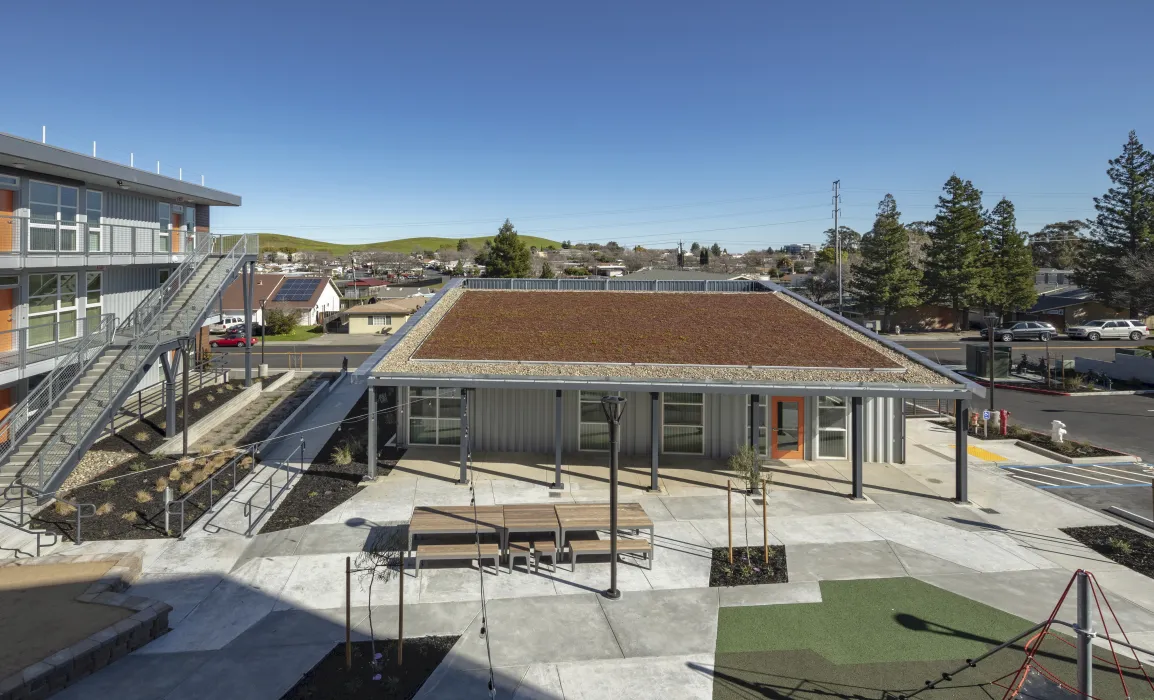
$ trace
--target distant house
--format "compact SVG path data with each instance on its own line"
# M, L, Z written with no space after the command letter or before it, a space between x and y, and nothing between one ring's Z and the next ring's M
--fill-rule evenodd
M646 268L624 275L624 279L639 280L660 280L664 281L681 280L728 280L751 279L751 275L734 273L718 273L706 272L695 269L673 269Z
M253 283L253 321L263 322L261 311L262 300L266 309L276 309L296 311L302 324L310 325L318 323L327 316L339 312L341 296L330 278L318 276L292 276L272 274L256 274ZM243 314L243 290L239 276L223 293L221 304L225 315Z
M347 312L350 334L391 334L399 328L420 308L428 301L424 296L382 300L369 304L351 307Z
M596 271L598 275L608 277L621 277L625 275L627 269L624 265L604 264L602 265L597 265Z

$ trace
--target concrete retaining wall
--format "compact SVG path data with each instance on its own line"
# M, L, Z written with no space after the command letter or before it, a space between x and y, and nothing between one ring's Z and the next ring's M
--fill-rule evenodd
M1154 359L1135 355L1116 353L1113 361L1098 360L1079 357L1075 359L1075 371L1084 373L1094 371L1116 380L1143 382L1149 384L1154 384Z
M264 391L275 391L280 389L295 377L295 370L290 369L287 370L265 388Z
M337 379L324 381L257 447L258 455L283 434L290 433L308 414L314 408L325 398L329 396L336 387L350 376L342 373Z
M188 432L188 443L192 445L230 418L258 397L262 390L262 384L258 381L224 404L191 426ZM172 454L179 452L183 449L183 431L163 443L151 452L155 455Z

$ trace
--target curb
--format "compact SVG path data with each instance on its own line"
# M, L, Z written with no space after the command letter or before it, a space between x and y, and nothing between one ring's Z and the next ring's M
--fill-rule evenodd
M1088 465L1095 464L1129 464L1143 461L1135 455L1119 454L1111 456L1091 457L1069 457L1022 440L1015 440L1015 445L1031 452L1065 464L1077 465L1084 464Z
M1089 392L1068 392L1009 384L994 383L994 388L1037 394L1070 397L1104 396L1145 395L1154 394L1154 390L1136 390ZM989 387L989 381L968 377L973 381L982 386Z

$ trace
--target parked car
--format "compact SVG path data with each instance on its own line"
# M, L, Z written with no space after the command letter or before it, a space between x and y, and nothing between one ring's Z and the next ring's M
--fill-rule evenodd
M247 345L245 336L241 334L230 333L224 337L211 340L209 344L212 348L223 347L244 347ZM257 336L251 340L253 346L259 344L260 340Z
M994 338L999 341L1008 342L1019 340L1038 340L1047 341L1059 334L1056 328L1048 322L1030 321L1025 321L999 326L994 329ZM988 338L988 329L982 328L980 336L984 339Z
M227 334L238 334L243 335L244 331L244 323L242 322L227 328ZM262 328L260 323L254 322L251 325L253 338L259 338L262 334Z
M1093 341L1104 339L1119 339L1142 340L1148 336L1148 329L1144 322L1136 320L1096 320L1066 328L1067 336L1073 339L1085 339Z
M226 334L237 324L243 324L244 318L241 316L228 315L223 317L217 316L218 322L212 323L209 327L210 334L219 335Z

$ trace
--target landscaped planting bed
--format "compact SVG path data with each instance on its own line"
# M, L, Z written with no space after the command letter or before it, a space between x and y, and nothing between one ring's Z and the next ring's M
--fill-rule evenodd
M469 290L461 296L413 356L418 359L620 363L645 363L790 367L895 368L895 362L846 333L771 293L730 293L526 292Z
M769 563L765 563L765 548L760 546L740 547L733 547L733 564L729 564L729 548L723 547L713 548L709 582L710 587L723 587L788 582L788 576L785 547L772 544L769 548Z
M397 640L364 641L352 643L352 669L346 669L346 648L344 643L339 643L283 696L281 700L327 700L331 698L345 698L349 700L406 700L414 696L456 643L460 636L430 636L404 640L403 648L403 665L397 665ZM374 648L380 659L374 658Z
M81 537L83 541L158 538L169 536L164 529L164 492L166 487L172 487L174 500L188 493L215 474L221 475L213 480L212 497L216 502L233 488L232 469L222 469L238 453L227 452L200 458L176 462L166 457L141 456L111 470L99 481L89 483L64 493L63 497L72 503L96 505L96 515L81 520ZM76 514L74 509L60 500L32 518L40 526L59 533L66 539L75 540ZM185 504L185 530L207 511L209 503L209 488L205 487ZM237 465L236 481L243 480L252 468L252 458L245 455Z
M1065 528L1062 531L1100 554L1141 574L1154 578L1154 539L1123 526L1097 526Z
M359 485L368 472L367 457L367 391L348 412L342 425L322 448L307 471L298 477L296 482L261 530L261 534L309 524L357 494ZM377 465L378 478L387 475L405 451L390 447L380 449ZM379 422L381 426L380 444L387 442L395 431L395 423L388 421L387 417L395 417L395 413L383 413ZM378 403L379 410L385 405L383 401Z
M1068 457L1090 457L1123 456L1123 453L1118 452L1086 443L1069 440L1057 444L1046 434L1021 428L1010 424L1007 429L1007 435L1003 436L991 426L988 438L980 425L976 430L972 427L967 431L968 435L981 439L1000 440L1019 440ZM955 422L951 419L931 422L953 429Z

